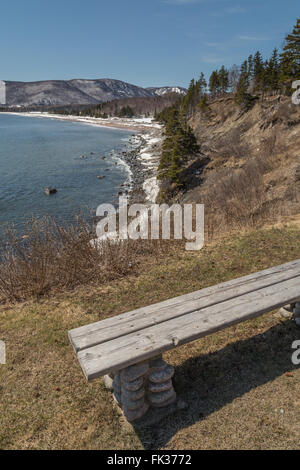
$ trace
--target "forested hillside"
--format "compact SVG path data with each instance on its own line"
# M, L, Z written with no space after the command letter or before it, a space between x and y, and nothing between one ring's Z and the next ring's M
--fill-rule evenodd
M160 200L186 200L206 203L208 207L222 207L226 213L231 205L233 211L244 213L246 218L256 217L272 205L276 201L290 200L289 211L299 210L299 205L295 202L299 196L300 154L300 108L292 98L295 82L300 79L300 18L291 33L286 36L282 51L274 50L270 58L264 59L259 51L252 54L239 66L235 65L228 69L223 66L218 70L213 71L208 81L201 72L198 80L192 80L186 96L181 97L172 107L162 110L157 119L165 125L165 138L159 172L161 183ZM244 207L232 207L243 199ZM253 197L253 207L247 202Z
M79 116L89 116L99 118L107 118L113 116L129 118L136 116L153 116L158 114L166 108L171 106L177 102L178 98L178 93L168 93L161 96L145 97L126 98L104 102L97 105L86 106L49 107L46 109L52 113Z

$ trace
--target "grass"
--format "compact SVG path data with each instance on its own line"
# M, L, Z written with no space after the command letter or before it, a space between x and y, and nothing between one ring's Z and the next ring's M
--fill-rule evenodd
M88 323L269 267L300 258L300 227L290 226L255 231L217 242L198 253L172 252L157 260L148 259L135 274L97 286L80 287L73 291L13 305L1 305L0 310L0 338L7 343L7 364L0 367L0 449L207 449L288 449L299 448L300 426L300 403L299 398L300 368L291 363L291 343L300 338L300 332L292 322L282 320L278 313L274 312L173 350L165 355L166 360L175 366L175 387L178 393L189 405L188 409L166 418L159 425L143 431L135 429L119 416L101 379L87 384L67 338L67 330Z

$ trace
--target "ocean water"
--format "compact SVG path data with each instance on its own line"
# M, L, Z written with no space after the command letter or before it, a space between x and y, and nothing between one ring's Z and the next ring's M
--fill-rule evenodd
M23 230L26 219L35 216L51 215L61 222L71 223L78 214L95 214L98 204L116 202L121 184L128 181L129 175L128 167L117 158L116 152L123 150L132 132L107 128L96 127L83 124L47 119L0 114L0 235L6 225L13 223L18 230ZM51 186L57 189L57 195L46 196L43 190L45 186ZM106 177L101 180L97 179L97 175ZM80 159L83 154L87 159Z

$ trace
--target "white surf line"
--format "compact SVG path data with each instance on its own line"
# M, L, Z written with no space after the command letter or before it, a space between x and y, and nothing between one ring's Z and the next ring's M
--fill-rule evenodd
M132 191L133 187L134 180L133 179L134 175L129 164L124 160L120 156L118 152L113 150L110 155L111 155L113 161L117 162L119 166L124 166L125 169L128 175L128 176L124 183L124 186L127 186L130 193Z

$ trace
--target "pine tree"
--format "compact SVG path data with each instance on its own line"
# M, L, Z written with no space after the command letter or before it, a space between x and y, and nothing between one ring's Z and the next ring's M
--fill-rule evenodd
M183 98L181 106L181 115L180 117L183 122L189 118L195 111L198 104L205 93L206 93L207 85L204 74L201 73L198 81L192 80L189 87L188 91L185 97Z
M264 80L264 75L265 69L263 59L261 54L258 50L254 56L253 65L253 71L254 89L257 90L261 90L263 86Z
M197 83L198 83L200 98L200 99L206 94L207 88L207 82L203 73L201 73L199 79Z
M200 150L195 136L190 126L186 125L186 121L182 121L182 113L175 107L169 109L167 125L165 127L165 139L163 145L158 174L158 178L160 179L176 185L176 187L182 187L184 183L180 176L185 165L190 157L196 155Z
M209 108L208 99L207 95L205 94L200 100L199 104L198 102L198 107L202 112L206 112L208 109Z
M248 61L244 61L240 69L240 75L238 83L236 88L236 92L235 97L238 104L241 104L246 96L248 91L249 85L249 76Z
M252 96L249 92L250 79L249 66L248 61L244 61L241 67L240 72L240 76L235 95L235 99L238 104L246 111L250 109L254 105L256 98Z
M229 85L229 73L227 69L225 69L224 64L218 73L219 89L220 93L224 94L225 93L228 91Z
M209 82L209 90L211 95L214 96L218 93L219 89L219 76L218 71L213 71L210 77Z
M249 77L252 77L253 73L254 65L254 60L253 55L248 56L247 65Z
M275 48L270 59L266 65L265 68L265 78L266 88L271 91L275 92L278 91L279 87L279 63L278 50Z
M293 81L299 79L300 73L300 18L299 18L292 32L286 36L283 51L280 57L280 82L284 88L286 92L290 93L291 89L291 85Z

